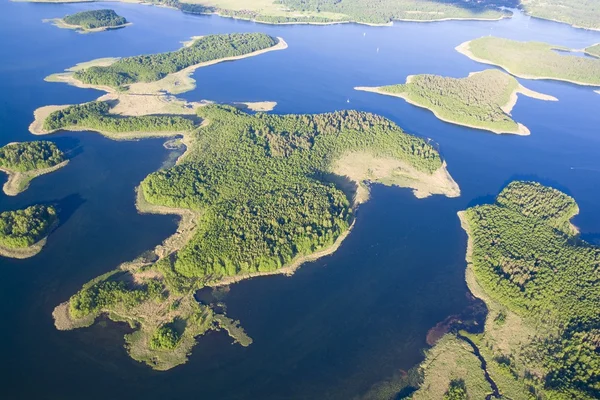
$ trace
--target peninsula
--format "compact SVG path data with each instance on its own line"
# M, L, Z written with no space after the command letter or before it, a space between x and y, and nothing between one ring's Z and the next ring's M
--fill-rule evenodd
M77 30L78 32L85 33L99 32L111 29L117 29L132 25L123 17L118 15L114 10L105 9L80 12L60 18L45 20L46 21L51 22L56 26L60 28Z
M488 313L483 334L460 332L457 337L450 333L431 350L422 366L425 381L415 395L415 399L443 398L459 384L468 395L460 398L491 398L492 394L512 399L541 398L564 399L594 399L600 397L600 357L599 326L600 293L597 286L600 249L579 239L577 230L569 221L579 211L575 200L558 190L536 183L516 181L510 184L500 193L494 204L476 206L458 214L468 235L466 280L472 293L486 303ZM461 360L458 365L451 360Z
M193 295L200 287L221 285L256 276L282 273L290 274L305 261L331 253L347 235L353 223L355 205L367 199L368 190L363 182L368 181L413 188L420 198L430 194L460 195L458 187L449 175L437 151L423 140L406 134L391 122L373 114L349 111L317 115L289 115L247 114L231 106L207 105L197 109L198 116L205 122L186 135L187 151L173 167L153 173L142 182L138 191L138 208L144 212L176 213L182 216L179 232L154 251L154 259L125 264L114 271L87 284L67 302L56 308L54 315L58 329L70 329L91 324L99 314L108 314L111 319L129 321L137 330L126 338L130 355L157 369L168 369L185 362L197 336L209 329L224 328L244 345L250 342L239 326L208 307L195 302ZM175 339L163 339L171 344L156 346L164 335Z
M358 87L354 89L403 98L411 104L428 109L434 113L437 118L450 123L489 131L500 134L505 133L511 134L526 135L530 133L528 128L512 119L510 114L517 101L517 95L521 94L538 99L556 101L556 98L532 91L524 87L513 77L501 71L493 69L470 74L467 78L453 78L434 75L423 75L409 76L405 84L377 87Z
M547 79L564 81L580 85L600 86L600 59L589 57L575 57L564 53L574 50L541 42L522 42L489 36L466 42L458 46L456 50L474 60L478 62L499 66L508 72L516 76L527 79Z
M600 58L600 43L598 44L596 44L585 49L585 52L590 55L596 57Z
M31 257L39 253L46 242L47 237L58 224L58 219L56 210L53 206L35 205L22 210L8 211L0 213L0 255L6 257L23 259Z
M37 142L11 143L0 148L0 170L8 174L8 179L3 188L4 193L10 196L14 196L22 192L27 189L31 180L38 176L46 174L57 170L65 166L68 162L64 154L54 143L46 141L35 141Z
M600 9L594 0L520 0L520 4L526 13L534 17L559 22L566 23L575 27L594 30L600 30Z

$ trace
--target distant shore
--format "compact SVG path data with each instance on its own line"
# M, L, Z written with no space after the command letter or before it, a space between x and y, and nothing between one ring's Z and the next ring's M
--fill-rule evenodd
M523 74L516 73L512 71L508 68L502 65L483 59L476 57L470 50L470 45L473 40L462 43L454 49L464 55L468 57L474 61L482 63L499 67L503 69L512 75L525 79L536 80L553 80L567 82L583 86L592 87L597 87L600 85L596 85L579 81L556 77L539 76L535 76Z

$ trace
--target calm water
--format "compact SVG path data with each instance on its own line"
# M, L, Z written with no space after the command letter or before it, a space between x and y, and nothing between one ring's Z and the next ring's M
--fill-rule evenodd
M198 88L182 96L190 100L209 99L223 102L277 100L276 112L322 112L350 108L376 112L393 120L409 132L436 140L463 195L458 199L435 197L418 201L406 190L374 186L372 200L360 208L355 229L336 254L303 267L293 278L268 277L235 284L226 298L229 315L240 320L255 342L248 348L233 346L226 334L212 333L198 341L188 364L160 374L128 358L122 346L125 327L102 323L81 331L59 332L54 329L50 311L87 281L154 246L175 231L176 221L168 216L137 215L134 208L134 187L169 157L160 140L114 142L90 132L56 134L50 138L74 156L67 168L35 180L29 190L13 199L0 194L0 210L20 208L38 202L52 201L60 204L62 224L39 256L23 261L0 259L0 304L1 398L14 399L198 398L209 399L347 399L365 392L375 383L420 362L428 329L448 316L463 311L468 304L463 276L466 239L456 217L456 211L491 199L509 180L527 178L551 184L574 196L582 209L575 222L589 240L600 240L600 130L600 96L587 88L542 81L521 81L529 88L559 97L558 104L522 98L512 114L532 130L531 137L499 136L443 123L428 112L395 99L354 91L352 87L400 83L410 74L434 73L460 77L485 68L452 50L463 41L490 34L523 40L541 40L579 49L600 41L600 34L521 16L502 22L399 23L389 29L356 25L275 27L214 17L191 16L161 8L113 3L109 5L135 24L125 29L86 36L44 24L40 20L100 6L86 4L56 5L0 3L0 144L35 139L27 131L34 109L43 105L73 103L94 100L100 93L42 81L45 76L89 59L173 50L191 36L215 33L259 31L286 38L288 50L197 70Z

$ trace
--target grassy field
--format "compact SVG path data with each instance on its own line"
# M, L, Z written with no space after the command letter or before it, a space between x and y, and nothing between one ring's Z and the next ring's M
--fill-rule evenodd
M596 44L585 49L586 53L587 53L593 56L598 57L600 58L600 44Z
M479 62L499 66L514 75L528 79L548 79L565 81L581 85L600 86L600 59L574 56L567 53L570 49L541 42L522 42L489 36L477 39L464 43L457 48L458 51Z

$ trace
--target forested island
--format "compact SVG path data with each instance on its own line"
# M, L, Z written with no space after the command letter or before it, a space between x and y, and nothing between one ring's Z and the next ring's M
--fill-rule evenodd
M18 194L27 189L31 180L38 176L55 171L65 166L68 162L64 154L54 143L46 141L36 141L34 142L10 143L0 148L0 170L8 174L8 179L2 188L5 194L13 196Z
M573 50L563 47L540 42L522 42L489 36L466 42L455 48L461 53L478 62L499 66L514 75L527 79L550 79L564 81L581 85L600 86L600 59L589 57L578 57L556 51L569 52Z
M46 241L46 238L58 223L57 211L53 206L35 205L22 210L8 211L0 213L0 255L5 257L18 258L26 258L31 257L40 252Z
M62 18L53 19L49 21L59 28L74 29L83 33L98 32L113 29L122 28L131 24L123 17L118 15L114 10L106 9L97 10L85 11L66 16Z
M304 262L333 252L348 233L353 223L355 205L367 199L368 189L363 182L368 181L413 188L416 195L422 197L432 194L459 195L459 188L449 175L437 151L424 140L406 134L389 120L372 114L350 111L316 115L271 115L260 113L251 115L229 106L207 105L197 109L198 116L205 122L186 136L187 150L175 166L151 174L141 184L138 191L138 208L144 212L176 213L182 216L179 232L154 251L154 257L129 263L87 284L67 302L56 308L54 315L59 330L91 325L98 315L107 314L111 319L128 321L137 330L126 337L129 355L161 371L185 362L197 336L209 329L225 329L244 346L252 342L237 324L225 316L194 300L193 293L205 286L216 286L259 275L282 273L290 274Z
M557 100L556 98L538 93L525 88L513 77L501 71L493 69L470 74L467 78L453 78L434 75L423 75L409 76L405 84L376 87L356 87L355 89L403 98L410 103L431 110L440 120L464 126L491 131L495 133L507 133L525 135L530 133L527 127L513 120L510 114L517 101L517 95L521 94L544 100Z
M453 386L460 384L466 395L458 398L489 398L492 393L509 399L596 399L600 397L600 292L597 285L600 261L600 249L579 239L577 230L569 221L579 211L574 199L555 189L537 183L516 181L510 184L499 194L494 204L476 206L458 214L469 239L467 254L468 264L466 278L471 292L486 303L488 313L483 334L460 332L457 337L450 333L432 349L423 365L424 382L413 399L448 398Z

